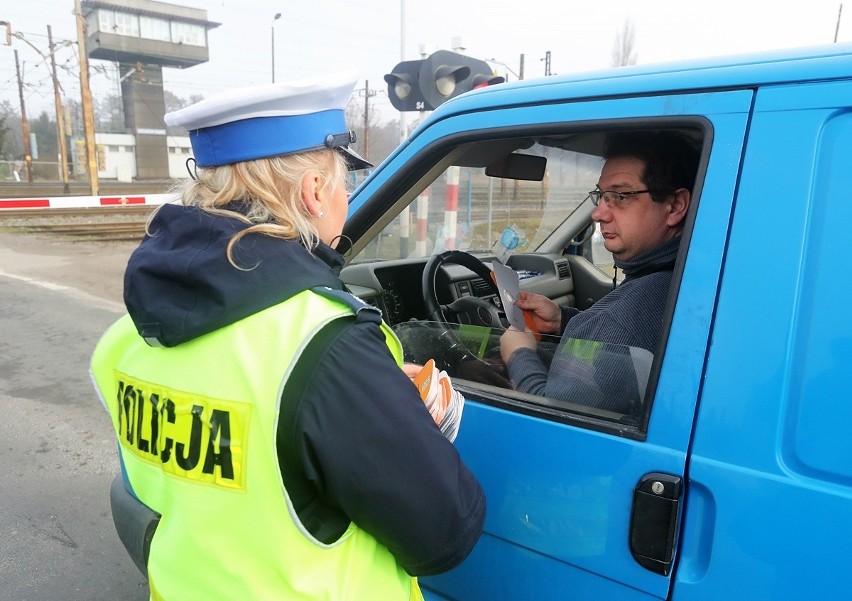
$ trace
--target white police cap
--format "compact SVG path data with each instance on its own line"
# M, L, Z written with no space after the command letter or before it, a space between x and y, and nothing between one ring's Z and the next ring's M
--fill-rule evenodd
M195 159L200 167L209 167L323 148L334 148L343 154L351 170L373 167L348 145L355 141L355 134L346 127L344 110L357 80L356 73L346 72L327 76L237 89L213 96L195 104L165 115L165 123L170 126L179 126L188 130Z

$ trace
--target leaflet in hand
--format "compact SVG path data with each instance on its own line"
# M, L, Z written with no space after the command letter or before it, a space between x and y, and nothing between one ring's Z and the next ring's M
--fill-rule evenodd
M525 329L525 321L523 310L518 307L514 302L520 297L519 277L517 272L494 259L492 266L495 277L495 282L499 292L501 303L509 324L522 331Z
M457 435L462 415L464 403L464 397L452 387L450 379L446 372L438 370L433 360L429 360L415 377L413 381L427 409L435 422L448 440L453 441Z

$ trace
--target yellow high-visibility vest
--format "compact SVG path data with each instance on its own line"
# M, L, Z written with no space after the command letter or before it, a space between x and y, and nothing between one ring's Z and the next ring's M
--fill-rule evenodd
M285 302L173 348L151 347L140 337L128 315L118 320L99 341L92 359L93 378L112 419L129 482L139 499L162 516L151 546L148 567L151 598L171 601L255 599L402 600L423 599L416 580L407 574L388 549L352 522L338 542L326 545L312 538L299 522L283 484L277 459L276 440L280 398L285 384L301 352L320 329L334 319L353 316L353 307L339 300L306 290ZM403 351L394 333L382 322L388 348L401 366Z

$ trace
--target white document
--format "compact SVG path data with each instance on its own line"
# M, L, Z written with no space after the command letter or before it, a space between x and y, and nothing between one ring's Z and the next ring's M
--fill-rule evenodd
M515 305L515 301L519 298L519 278L517 272L494 259L492 265L501 302L509 323L516 328L523 331L525 328L525 322L523 311Z

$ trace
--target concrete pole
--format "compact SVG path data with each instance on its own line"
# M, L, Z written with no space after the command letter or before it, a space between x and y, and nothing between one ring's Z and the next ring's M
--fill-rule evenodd
M843 4L841 3L839 7L835 33L834 38L834 43L838 43L837 42L841 20Z
M63 183L63 193L68 194L69 190L67 151L65 136L64 112L60 92L60 88L56 70L55 53L51 26L47 25L48 36L55 101L55 106L57 126L57 141L59 148L60 160L61 164L60 169L61 180Z
M274 15L271 27L271 65L272 75L271 79L272 83L275 83L275 22L282 17L280 12Z
M399 213L400 249L400 258L404 258L408 256L409 252L410 226L410 207L406 207ZM405 0L400 0L400 60L405 61L405 26L406 22L405 9ZM404 142L408 136L408 124L407 113L403 111L400 114L400 143Z
M87 160L89 179L92 197L99 195L99 189L98 168L95 141L95 133L91 91L89 83L89 68L86 47L86 39L85 24L82 12L80 0L75 0L75 10L79 51L80 73L84 134L86 145Z
M365 92L364 115L364 158L369 161L369 102L370 96L369 81L365 79Z
M28 176L28 181L31 185L33 182L31 149L28 121L26 113L25 104L23 93L23 82L19 62L17 50L14 50L15 61L21 111L22 131L24 150L24 158Z

